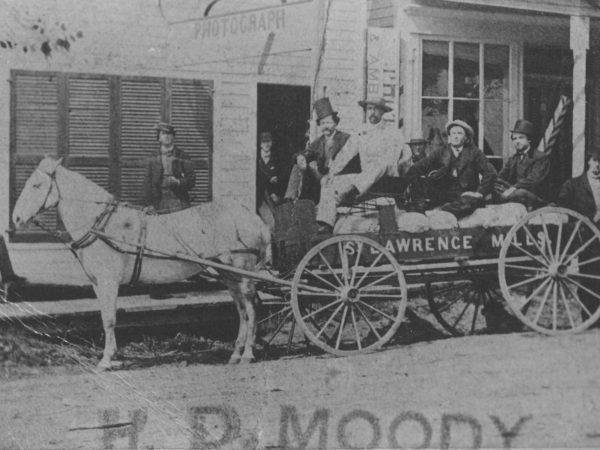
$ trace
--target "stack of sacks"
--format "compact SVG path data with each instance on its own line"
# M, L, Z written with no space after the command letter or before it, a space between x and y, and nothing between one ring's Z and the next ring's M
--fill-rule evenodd
M533 225L540 225L544 223L547 225L556 225L563 224L568 222L569 218L566 214L555 212L548 212L536 215L528 221L528 224Z
M424 212L429 220L429 225L432 230L454 229L458 227L458 221L455 216L451 213L446 211L440 210L432 210Z
M470 215L459 220L458 224L460 228L485 227L483 228L505 226L512 226L520 220L527 214L527 210L525 206L519 203L506 203L502 204L496 204L488 205L483 208L479 208Z
M339 217L335 224L333 233L336 234L365 233L378 233L380 229L379 224L378 212L369 212L371 213L343 215Z
M403 232L416 233L427 231L431 228L429 220L427 216L423 214L414 212L406 212L403 210L396 209L396 222L398 226L398 230Z

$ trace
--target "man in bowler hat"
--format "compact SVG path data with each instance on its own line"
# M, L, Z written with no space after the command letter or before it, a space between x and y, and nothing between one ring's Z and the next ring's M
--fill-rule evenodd
M473 143L474 135L472 127L462 120L452 120L446 124L446 131L448 135L448 143L433 152L413 165L409 171L409 178L415 180L423 176L428 177L433 199L432 206L441 205L441 209L452 213L459 219L472 213L475 209L484 205L484 198L492 191L497 172L481 150Z
M367 120L366 126L363 130L349 138L346 144L330 165L328 175L322 179L321 197L317 211L317 221L319 225L319 233L327 234L331 233L336 217L336 206L350 205L358 198L366 194L373 185L384 176L400 177L405 175L411 163L411 155L405 144L406 140L402 132L393 125L389 125L383 120L383 115L391 110L383 98L371 98L357 102L365 112ZM361 168L360 173L350 174L342 174L343 169L355 156L359 155Z
M322 134L315 140L309 144L307 150L297 155L295 164L292 169L285 198L289 200L294 200L308 198L318 203L320 195L320 184L323 177L328 174L330 165L347 141L350 135L337 129L340 120L338 113L333 108L328 97L324 97L315 101L313 108L316 115L316 122Z
M144 181L145 202L148 207L159 213L169 213L189 207L190 203L189 192L195 184L195 175L192 163L187 157L184 152L175 146L175 129L170 123L160 122L155 127L159 144L158 151L146 161Z
M258 213L271 230L274 226L274 221L273 212L275 208L281 201L282 190L281 185L283 170L281 162L278 155L274 152L273 137L270 131L262 131L259 136L259 142L260 148L257 163L257 201Z
M547 188L547 180L550 168L550 163L548 155L534 149L531 145L534 132L534 127L532 123L526 120L517 120L511 132L511 140L516 151L505 163L494 185L494 191L496 199L502 202L516 202L521 203L531 209L543 203Z

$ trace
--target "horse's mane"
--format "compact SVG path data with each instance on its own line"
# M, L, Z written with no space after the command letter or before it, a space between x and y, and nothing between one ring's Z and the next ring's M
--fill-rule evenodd
M106 190L94 182L83 175L59 165L56 169L57 182L59 181L61 190L69 193L69 197L75 197L95 202L103 202L112 198L112 195ZM58 179L60 176L60 182Z

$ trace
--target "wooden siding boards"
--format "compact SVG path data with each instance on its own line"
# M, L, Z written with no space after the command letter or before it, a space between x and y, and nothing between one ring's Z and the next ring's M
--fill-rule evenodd
M524 10L549 13L563 15L586 15L592 17L600 18L600 8L592 6L588 0L537 0L533 1L529 0L445 0L449 2L487 7L497 7Z

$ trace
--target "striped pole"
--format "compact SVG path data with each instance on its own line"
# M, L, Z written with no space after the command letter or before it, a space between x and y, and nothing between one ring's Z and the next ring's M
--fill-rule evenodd
M540 141L537 149L541 152L551 152L557 141L564 121L567 113L568 107L572 101L566 96L561 96L554 114L548 126L544 135Z

